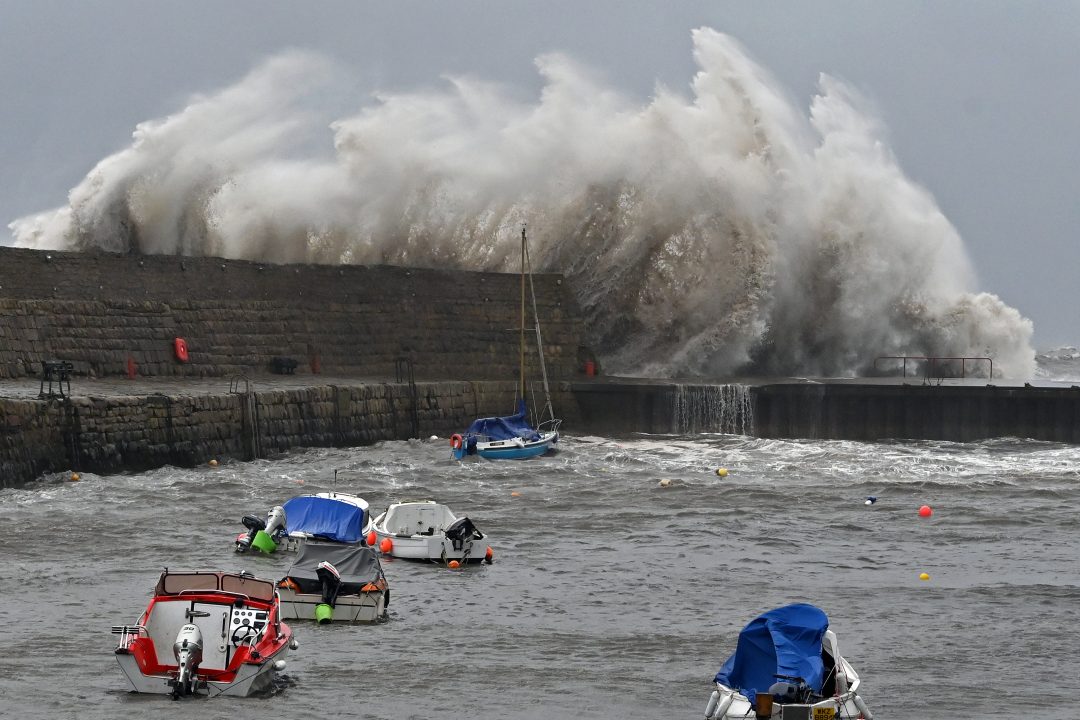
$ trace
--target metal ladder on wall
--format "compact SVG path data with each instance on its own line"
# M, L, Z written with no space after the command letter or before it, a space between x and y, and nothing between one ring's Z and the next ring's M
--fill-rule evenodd
M411 403L409 417L411 425L410 437L419 437L418 392L415 382L412 359L406 356L400 356L395 359L395 377L397 384L408 382Z
M258 428L258 404L249 379L244 375L235 375L230 378L229 393L241 396L242 428L241 434L244 444L245 453L248 460L258 459L261 455Z

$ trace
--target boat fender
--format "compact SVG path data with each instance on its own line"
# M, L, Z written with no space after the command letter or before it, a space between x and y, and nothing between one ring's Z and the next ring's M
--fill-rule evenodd
M450 442L452 449L457 450L461 449L463 445L463 437L459 434L456 433L450 436Z
M853 698L853 699L860 712L866 720L873 720L873 716L867 707L865 701L856 693Z
M711 694L705 711L705 716L706 720L710 720L712 718L717 706L720 694L718 690L714 690Z
M725 716L733 701L733 694L729 693L722 693L718 690L714 690L711 696L707 707L705 716L706 720L720 720Z
M177 360L183 363L187 363L189 360L189 354L186 342L182 337L174 337L174 353Z

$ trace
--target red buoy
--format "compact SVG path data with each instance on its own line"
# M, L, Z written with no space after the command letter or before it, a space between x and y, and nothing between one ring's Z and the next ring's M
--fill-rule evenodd
M919 508L919 513L920 517L926 518L931 516L933 511L929 505L924 505Z
M368 546L375 547L377 538L377 534L373 531L370 531L367 535L366 540Z
M392 553L393 545L393 541L389 538L383 538L379 546L380 551L386 554Z

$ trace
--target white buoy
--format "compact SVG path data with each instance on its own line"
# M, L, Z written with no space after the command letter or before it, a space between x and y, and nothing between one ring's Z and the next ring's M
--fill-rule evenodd
M864 502L864 505L868 505L867 506L875 504L877 500L877 496L868 496Z
M435 441L439 439L437 435L433 435L428 439L431 441Z

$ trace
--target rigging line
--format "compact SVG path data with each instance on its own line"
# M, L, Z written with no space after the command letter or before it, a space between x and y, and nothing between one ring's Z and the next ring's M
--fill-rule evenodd
M525 267L527 267L530 292L532 301L535 331L542 376L546 404L544 409L547 415L553 420L555 419L546 369L541 332L537 310L537 306L531 268L531 257L528 251L528 247L524 240L525 236L523 227L523 246Z

